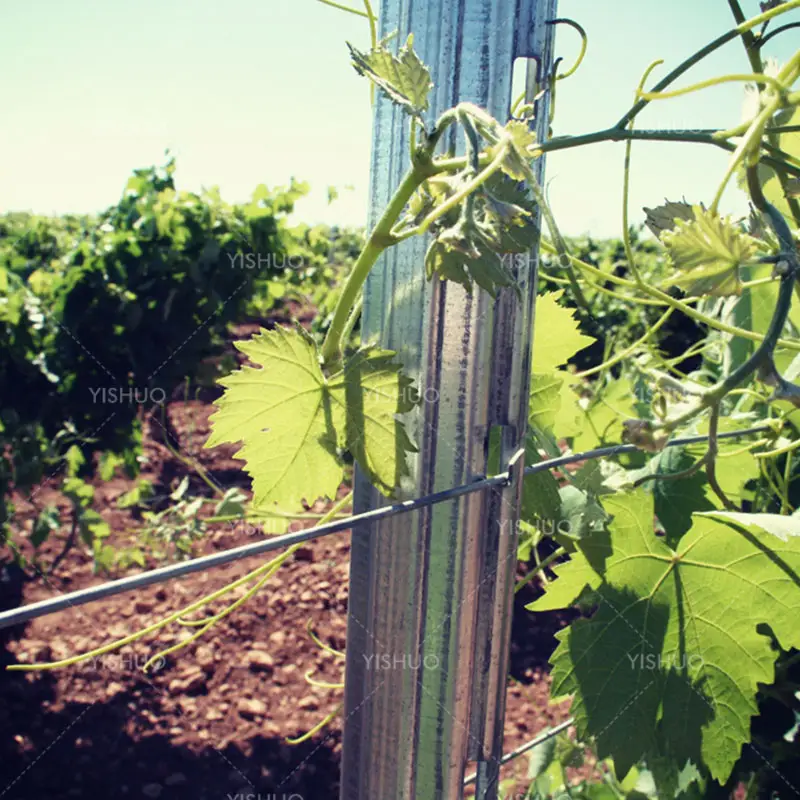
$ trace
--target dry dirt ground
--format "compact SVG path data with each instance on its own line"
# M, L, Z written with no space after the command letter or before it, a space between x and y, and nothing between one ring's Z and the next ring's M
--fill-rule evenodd
M349 533L309 543L251 600L186 649L165 658L159 669L147 674L140 669L149 656L189 635L184 627L170 626L131 646L67 668L44 672L0 672L0 800L61 800L98 797L191 799L332 800L337 799L342 727L340 717L303 744L291 745L286 739L304 734L340 705L342 690L309 685L304 676L310 671L316 680L336 684L342 680L343 659L320 648L306 632L309 619L322 642L339 651L346 645L349 556ZM52 660L83 652L134 632L243 575L264 562L258 557L171 582L47 616L0 638L0 665ZM561 614L534 614L524 609L538 590L529 588L517 595L506 723L506 752L568 716L568 706L549 706L547 660L556 644L554 635L569 619ZM195 458L220 487L250 485L231 449L203 450L214 391L197 400L176 400L168 404L169 420L183 452ZM93 575L91 558L80 546L73 549L52 576L1 587L0 608L28 603L106 581L109 577ZM165 492L190 473L190 493L210 495L210 489L165 447L160 424L151 421L146 427L144 476ZM134 539L141 521L129 511L117 508L117 499L134 485L130 480L118 477L106 483L97 480L96 507L114 530L110 542L122 546ZM252 541L257 532L241 523L216 524L196 548L196 554L210 553ZM42 564L51 562L66 534L66 527L42 548ZM17 526L29 525L35 508L19 496ZM37 506L61 502L46 484L37 491ZM525 775L527 764L524 758L505 768L505 777ZM239 326L238 337L253 331L255 326ZM222 610L222 600L209 609Z

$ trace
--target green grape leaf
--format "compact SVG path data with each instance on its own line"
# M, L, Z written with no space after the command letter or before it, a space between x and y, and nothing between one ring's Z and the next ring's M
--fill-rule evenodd
M550 469L524 476L520 518L532 525L535 520L554 521L560 518L561 504L558 484ZM526 442L525 462L526 466L534 465L542 460L538 452L533 438L529 436Z
M766 334L772 320L777 303L779 290L779 280L773 280L767 283L749 287L733 304L726 322L756 333ZM755 351L757 343L735 336L724 334L723 339L727 344L725 356L725 374L729 374ZM797 354L793 351L777 348L774 354L775 363L781 373L785 373L789 364ZM792 329L800 330L800 305L793 304L790 311L785 335L792 336ZM747 279L753 281L768 278L772 275L772 265L761 265L748 270Z
M93 501L95 494L95 490L92 485L76 477L71 477L66 479L62 485L61 492L71 500L76 507L86 507Z
M800 519L794 517L763 513L751 513L720 511L709 511L700 515L740 525L752 533L761 532L768 533L787 543L791 537L800 537Z
M557 530L572 540L579 540L604 529L606 515L602 507L595 498L575 486L568 485L560 488L562 518Z
M612 493L616 490L609 485L608 481L613 474L621 469L618 465L606 460L599 459L586 462L572 477L573 483L577 488L597 496Z
M527 775L528 780L534 780L540 776L550 765L554 760L556 749L556 737L551 737L533 748L528 755L529 765Z
M728 446L721 448L716 461L716 475L718 483L727 497L736 504L740 505L744 501L752 498L752 491L748 491L746 487L749 481L758 478L760 471L759 463L750 452L740 450L738 453L728 442ZM722 501L708 484L705 489L706 497L711 504L718 508L722 507Z
M681 447L671 447L664 450L653 457L643 468L628 472L628 478L633 482L647 476L656 475L658 479L648 481L643 487L654 496L655 513L665 530L667 543L673 547L692 526L692 512L714 508L713 504L706 498L705 491L706 477L702 469L687 478L677 478L670 477L690 468L696 463L696 459Z
M577 405L577 397L570 387L576 379L568 372L556 368L565 363L575 354L593 343L595 339L581 333L572 310L559 304L564 290L540 295L536 300L534 330L533 371L531 386L529 418L531 425L541 430L556 430L560 437L577 434L580 428L578 421L581 412Z
M529 421L532 427L541 432L557 431L559 438L568 438L580 433L582 412L577 403L578 398L572 387L578 381L572 374L561 370L557 370L549 374L533 375L531 381L529 408Z
M414 193L409 200L402 218L397 226L405 225L414 226L419 225L428 214L433 210L435 203L435 198L426 181Z
M517 551L516 557L518 561L525 562L530 561L533 548L538 542L541 537L541 532L537 527L521 519L519 522L519 533Z
M188 475L185 475L181 480L178 486L170 495L170 499L174 502L180 501L186 493L190 484L190 479Z
M117 506L122 509L129 508L145 503L152 498L155 493L152 484L146 480L141 480L136 483L134 487L127 492L121 495L117 500Z
M60 516L59 509L54 506L46 506L37 517L34 522L30 537L30 542L33 547L38 549L48 538L51 532L58 530L60 523Z
M618 443L622 438L624 421L635 416L635 399L630 382L624 376L610 382L592 402L586 411L581 412L581 428L573 443L574 449L579 452L591 449L607 443Z
M531 175L531 169L530 165L531 157L526 149L537 143L537 138L526 121L512 120L505 125L504 129L510 136L510 143L501 167L504 174L516 181L527 181ZM494 159L499 153L503 143L499 143L489 148L489 159Z
M529 406L529 422L534 428L544 431L552 430L555 424L556 418L561 406L561 392L563 380L558 373L540 375L534 374L531 379Z
M324 497L333 498L344 476L339 453L347 448L375 484L385 493L391 493L406 470L405 455L414 449L396 415L408 411L418 401L410 381L392 361L393 352L365 348L346 360L343 370L328 378L323 374L314 343L304 331L279 328L270 331L262 330L250 340L235 344L257 367L246 366L219 381L226 389L211 420L212 433L205 447L244 442L236 456L246 461L246 470L253 478L254 506L275 505L288 509Z
M210 418L212 433L205 447L228 443L245 442L236 455L246 461L246 470L253 480L254 506L273 503L286 508L297 507L304 499L313 502L320 497L334 498L344 472L336 454L337 437L333 427L330 397L313 342L301 332L277 328L272 331L262 331L250 340L234 343L258 368L246 366L219 381L226 390L217 404L218 410Z
M749 493L745 486L760 475L759 461L748 450L742 449L745 443L740 440L728 439L718 441L718 453L715 463L717 481L728 498L738 505L748 498ZM728 432L742 429L753 423L754 419L737 415L724 417L719 420L719 433ZM707 447L705 441L687 446L686 451L695 457L700 458L705 454ZM716 508L722 508L722 502L707 483L705 489L706 499ZM708 435L708 417L699 422L692 432L703 435ZM698 506L697 511L704 510Z
M438 175L425 180L409 200L402 218L398 224L400 226L405 225L414 226L420 224L436 205L443 203L459 190L463 184L460 176ZM458 209L454 209L444 215L443 219L452 223L458 218Z
M77 445L72 445L63 457L67 464L67 474L72 477L76 476L81 467L85 464L86 459L81 450Z
M435 274L442 280L450 280L460 284L471 294L473 281L495 298L499 287L513 287L519 291L513 275L507 266L506 261L485 247L481 248L474 239L462 234L459 228L451 228L446 230L431 242L425 257L426 272L429 280Z
M596 339L581 333L573 310L560 304L564 291L560 290L538 296L535 304L533 372L539 374L547 373L564 364L577 353L594 343Z
M225 492L223 497L214 510L214 516L219 517L240 517L244 518L246 510L247 495L236 487L232 487Z
M93 555L96 569L98 568L106 571L110 571L114 565L116 560L116 552L114 547L103 543L101 539L97 539L93 544Z
M571 374L562 371L558 373L563 379L560 391L559 409L556 413L554 428L560 438L574 438L582 432L585 418L582 410L578 403L579 397L573 387L580 385L580 381Z
M98 512L92 509L83 509L78 516L78 530L81 538L87 546L97 546L100 541L110 536L111 530L109 525Z
M110 481L114 474L117 467L125 464L124 458L119 454L108 451L100 455L99 466L99 472L103 481Z
M414 36L410 35L396 56L386 47L390 37L384 39L368 53L361 52L348 43L353 65L358 73L370 79L389 99L413 116L419 116L429 108L429 92L433 86L429 70L418 57L412 48Z
M672 548L653 533L653 498L643 491L603 499L604 508L614 517L609 529L612 547L601 553L589 550L593 537L568 563L556 566L557 578L530 608L539 611L553 606L552 592L560 602L592 586L598 607L591 619L579 620L557 635L560 643L552 657L552 696L556 700L573 695L572 709L580 738L595 737L600 758L613 754L616 769L623 775L642 759L648 762L666 757L678 764L704 764L714 778L724 784L750 735L750 719L759 712L756 700L759 685L773 682L776 653L769 637L759 632L762 623L768 625L783 650L800 646L800 537L784 542L759 528L744 532L709 516L695 516L691 530Z
M538 244L540 227L536 213L536 206L526 190L518 183L497 172L486 184L482 191L476 197L476 205L477 229L479 234L496 253L528 253Z
M692 221L696 218L692 205L684 201L676 202L665 200L664 205L653 208L644 208L646 219L645 223L648 228L656 237L661 238L662 232L675 230L677 220Z
M611 554L609 533L607 526L594 535L575 540L577 548L570 556L569 561L558 563L552 568L558 579L548 584L546 594L526 606L529 611L549 611L567 608L577 603L587 591L594 592L602 583L602 566Z
M559 761L553 760L536 779L533 783L530 792L530 796L531 800L548 800L571 796L565 791L568 783L564 768Z
M676 220L674 229L662 232L661 237L677 270L667 283L682 288L691 296L709 294L717 296L741 294L739 270L742 266L751 259L756 251L757 241L743 233L732 221L695 205L694 210L695 220Z
M334 404L333 417L340 447L349 451L356 459L373 484L388 496L392 496L401 478L408 474L406 455L417 451L396 415L407 413L420 401L411 379L403 373L399 364L392 361L396 353L367 347L358 351L346 359L343 371L331 377L329 387Z

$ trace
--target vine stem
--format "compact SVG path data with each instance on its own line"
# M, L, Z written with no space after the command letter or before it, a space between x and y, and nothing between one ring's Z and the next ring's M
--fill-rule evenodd
M476 175L455 194L446 201L437 207L418 225L393 235L400 241L418 235L424 234L434 222L456 207L462 202L469 202L470 198L474 198L474 192L488 181L493 175L499 171L508 153L508 143L503 143L492 160L480 173Z
M668 92L638 92L640 97L650 100L663 100L676 98L705 89L733 82L762 84L772 87L776 92L780 93L784 91L784 86L776 79L762 73L755 73L751 74L732 74L710 79L679 89Z
M756 143L760 143L763 136L763 130L778 109L780 101L777 96L753 119L747 132L738 145L713 200L710 209L711 213L716 213L724 191L739 165Z
M770 40L788 31L788 30L800 28L800 22L796 22L787 24L776 29L769 34L759 39L756 44L757 49L761 50L766 44Z
M709 429L708 448L704 458L706 465L706 474L707 480L711 488L726 508L730 511L736 511L740 510L736 506L727 496L719 483L716 473L716 461L718 454L718 431L719 419L721 408L721 399L712 406L709 423Z
M554 241L555 253L559 258L562 266L565 270L573 293L573 299L588 312L592 313L592 306L585 296L576 276L566 243L561 234L551 210L542 190L532 171L529 177L529 184L544 219Z
M790 23L779 28L771 34L765 37L763 35L766 27L760 31L762 35L757 38L752 32L742 33L742 39L746 52L754 71L763 72L762 48L773 37L793 28L800 27L800 23ZM782 170L776 170L780 185L796 224L800 227L800 203L788 190L788 179L786 173ZM780 133L771 129L765 130L770 145L769 150L778 150ZM737 0L729 0L734 18L739 22L743 14Z
M573 65L566 72L556 75L555 80L563 80L573 75L578 69L584 60L588 46L588 36L584 28L574 20L567 18L556 18L546 22L550 25L565 24L577 31L581 38L581 45L579 53Z
M585 286L593 291L627 302L632 300L638 305L657 306L662 307L664 304L659 301L643 298L634 298L612 290L588 279L585 280ZM552 275L543 273L543 278L558 285L565 286L572 286L571 282L567 279L563 278L559 278ZM568 258L574 258L569 253Z
M344 707L344 704L339 704L335 710L331 712L321 721L305 734L297 738L286 737L285 741L292 745L297 745L302 743L313 737L317 733L322 730L340 714Z
M13 664L6 667L7 671L32 671L49 670L73 665L90 658L95 658L114 651L159 630L172 622L177 622L181 617L202 607L244 584L249 582L270 569L273 563L271 561L238 580L171 614L167 617L143 629L118 640L85 653L55 662L36 664Z
M751 28L750 30L740 32L749 61L754 72L761 72L763 67L761 59L758 50L756 37ZM738 0L728 0L728 3L737 25L742 25L746 20L745 14L742 10Z
M537 145L532 155L537 156L542 154L586 145L611 141L622 141L633 140L707 144L713 145L732 153L736 151L736 145L724 139L719 135L728 132L713 130L683 131L640 129L622 129L614 127L590 133L574 136L557 137ZM765 155L763 162L779 169L784 169L792 174L800 176L800 169L777 158ZM437 167L442 162L436 161Z
M623 178L622 216L623 228L623 244L629 267L637 284L641 285L642 279L632 250L629 223L629 207L632 147L633 139L628 139L625 145L625 152ZM637 89L637 95L640 94L647 80L654 69L664 63L662 58L650 64L643 74ZM628 128L633 130L635 123L635 118L630 121Z
M352 309L347 321L343 332L342 341L346 343L350 340L354 329L363 311L363 292L359 297L356 303Z
M363 0L366 14L369 23L371 44L372 48L376 49L378 45L377 26L377 21L372 8L370 0ZM372 107L375 103L376 87L374 83L370 83L370 101ZM412 124L412 138L414 131L414 127Z
M733 143L725 140L729 132L716 129L699 129L695 131L678 131L666 129L636 129L613 127L585 134L556 137L540 143L527 152L532 159L545 153L558 151L591 144L632 140L710 144L732 153L736 148ZM433 165L437 173L461 170L466 166L466 159L462 157L443 158L434 159ZM778 169L783 169L796 176L800 176L800 169L777 158L763 156L762 162ZM482 154L480 164L486 164L490 159ZM736 129L731 129L730 133L734 136Z
M364 283L369 273L379 257L387 247L396 242L390 231L413 194L430 175L417 162L407 173L368 239L345 283L336 306L331 324L321 349L321 356L324 365L334 367L341 358L342 341L347 328L348 319L359 298Z
M538 574L547 568L555 560L566 553L564 547L559 547L558 549L543 559L515 585L515 593L519 592L526 585Z
M369 19L370 15L364 11L338 3L333 0L317 0L320 2L331 7L365 18Z
M791 306L793 294L794 275L782 277L776 307L767 333L755 352L733 372L718 384L703 395L700 404L661 427L670 433L692 419L708 408L715 408L727 394L734 389L756 370L773 352L779 341L779 335L786 323Z
M754 454L754 457L758 459L769 459L792 452L800 448L800 440L795 440L789 444L773 450Z
M800 8L800 0L788 0L790 1L754 17L727 32L705 46L683 61L654 87L653 92L660 92L695 65L724 45L756 27L776 17L796 8ZM620 119L615 127L622 129L651 101L642 98Z
M362 0L365 7L365 14L369 21L371 41L373 48L375 48L378 42L377 35L377 20L374 14L370 0Z
M384 250L401 240L391 231L414 192L428 179L439 173L433 164L433 153L445 131L458 120L460 114L465 110L477 119L497 124L485 111L472 104L461 103L457 107L444 112L438 119L433 131L427 136L424 148L417 149L412 158L412 164L368 238L365 246L359 255L347 279L337 302L332 321L322 345L320 355L323 366L332 369L340 364L343 339L348 329L348 321L360 298L362 288L371 270Z
M785 459L783 481L782 489L781 508L779 513L783 515L791 512L792 508L789 496L789 491L791 480L791 475L793 460L791 454Z

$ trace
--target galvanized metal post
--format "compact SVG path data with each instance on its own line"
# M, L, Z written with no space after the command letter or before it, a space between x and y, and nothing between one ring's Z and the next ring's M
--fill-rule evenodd
M346 672L342 800L459 800L468 760L478 761L478 796L495 798L502 738L520 483L523 465L521 458L514 469L515 480L507 490L474 494L353 531ZM470 295L454 284L426 283L424 268L426 241L412 239L387 253L366 284L362 327L365 337L395 350L421 390L423 404L407 424L420 449L403 495L410 498L464 483L486 473L488 436L492 426L502 426L502 458L507 465L522 446L526 418L536 271L535 258L517 260L523 302L507 291L496 303L482 290ZM380 12L382 36L398 30L401 41L414 32L414 47L431 69L436 86L431 109L435 115L464 100L476 103L504 121L510 109L513 60L517 57L538 59L529 69L529 87L550 70L552 30L544 21L555 16L555 0L383 0ZM381 98L376 105L373 141L370 226L385 206L408 166L408 120ZM386 502L357 474L355 511L363 511ZM540 136L546 134L546 96L539 107Z

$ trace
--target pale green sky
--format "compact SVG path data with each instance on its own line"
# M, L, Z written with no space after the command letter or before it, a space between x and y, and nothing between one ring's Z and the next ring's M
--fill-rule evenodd
M0 0L0 107L4 116L0 138L0 210L33 210L40 213L97 211L117 200L133 168L163 163L166 147L176 155L178 187L194 190L217 183L229 202L245 201L258 183L282 184L293 175L309 181L316 192L298 206L299 218L361 225L365 221L371 127L368 87L349 64L345 40L368 47L367 21L308 0L109 0ZM726 0L560 0L559 14L580 20L589 34L589 52L581 71L559 86L555 132L575 134L610 125L628 108L643 70L655 57L667 60L656 77L732 25ZM614 235L619 232L622 145L602 145L550 156L547 166L549 193L557 217L566 232ZM641 221L640 207L685 195L690 201L710 200L727 161L726 154L704 146L636 144L633 157L632 220ZM730 127L741 119L742 86L729 85L679 100L655 103L639 118L641 127ZM685 84L723 72L749 71L742 47L734 42L689 75ZM794 30L776 40L775 55L783 61L800 46L800 32ZM558 50L569 63L578 48L575 32L559 27ZM328 208L325 186L353 183L356 188ZM734 190L728 196L727 210L744 210ZM758 0L741 0L747 14L758 13ZM800 20L796 10L786 20Z

